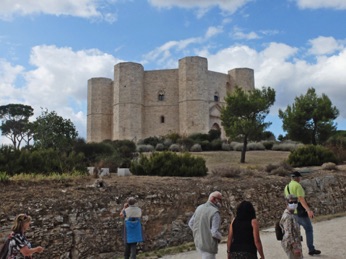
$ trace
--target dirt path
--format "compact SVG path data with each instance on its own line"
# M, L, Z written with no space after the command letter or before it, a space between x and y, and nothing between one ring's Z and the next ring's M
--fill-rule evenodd
M342 259L346 257L346 217L341 217L339 218L313 223L315 244L316 248L322 251L322 255L311 257L307 254L307 248L304 240L303 249L304 258ZM261 230L261 238L263 245L266 259L283 259L287 258L281 246L280 241L276 240L273 227L272 229ZM175 255L161 257L165 259L195 259L200 258L195 250L188 252ZM216 257L218 259L226 259L226 244L221 244L219 247L219 252ZM302 227L302 234L305 241L305 234Z

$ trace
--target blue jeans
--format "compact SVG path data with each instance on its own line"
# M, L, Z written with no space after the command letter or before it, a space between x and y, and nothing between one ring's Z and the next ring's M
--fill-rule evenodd
M313 244L314 243L313 238L313 229L310 218L308 217L298 217L296 214L295 217L296 218L299 225L303 227L306 233L306 243L308 247L309 251L310 252L315 250L315 248Z

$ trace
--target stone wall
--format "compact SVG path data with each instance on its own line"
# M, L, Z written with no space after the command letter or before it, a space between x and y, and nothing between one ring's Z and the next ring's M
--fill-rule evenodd
M128 197L135 196L143 212L143 223L146 237L145 248L149 250L170 246L178 245L192 240L192 236L187 224L189 219L197 206L207 200L209 193L215 190L221 191L224 197L223 206L221 210L222 222L221 232L226 237L228 225L238 203L244 199L252 201L256 209L259 222L262 227L272 226L274 221L279 218L285 206L282 196L283 189L288 180L280 177L260 177L241 180L222 178L201 178L141 177L137 176L123 177L113 176L104 180L103 184L92 185L94 180L81 180L73 182L17 182L6 185L0 184L1 205L0 212L0 240L9 233L14 218L16 214L25 212L31 215L33 219L32 227L27 235L34 245L41 245L46 248L45 252L34 258L114 258L123 253L123 242L121 238L123 222L119 215L121 208ZM346 211L346 175L342 173L335 173L323 174L317 173L304 179L302 183L305 187L309 202L316 215L332 214Z

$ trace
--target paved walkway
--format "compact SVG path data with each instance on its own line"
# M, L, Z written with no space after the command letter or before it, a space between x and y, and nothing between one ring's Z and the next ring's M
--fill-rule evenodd
M305 241L305 234L303 228L301 228L302 235L304 239L303 248L303 252L304 258L327 259L346 259L346 217L342 217L314 223L313 222L315 245L316 249L322 250L322 255L309 256L308 253ZM270 229L262 230L260 234L266 259L285 259L287 257L282 248L280 242L276 240L274 229ZM196 259L200 258L195 250L184 253L161 257L165 259ZM226 244L221 244L219 247L219 252L216 257L218 259L226 259Z

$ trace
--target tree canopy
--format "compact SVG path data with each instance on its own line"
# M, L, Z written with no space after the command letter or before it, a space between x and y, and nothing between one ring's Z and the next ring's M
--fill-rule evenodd
M232 94L228 94L225 99L226 104L221 111L221 121L227 136L230 138L235 138L241 136L243 140L243 146L240 163L245 163L245 155L249 138L254 138L264 132L272 123L264 121L269 112L269 108L275 103L275 90L269 87L268 88L256 89L248 91L245 91L238 87L235 90Z
M34 123L34 136L35 146L46 149L50 148L61 151L68 151L72 149L73 143L76 140L78 133L74 125L70 119L65 119L58 115L55 111L49 112L47 110L43 110L41 115L38 117Z
M332 103L328 96L324 94L320 97L318 97L314 88L309 88L306 94L295 98L295 101L292 106L288 105L285 111L279 109L279 116L283 122L283 130L287 132L287 138L295 141L299 141L305 144L311 144L315 145L324 143L336 130L336 125L334 121L339 114L338 110Z
M2 134L11 140L14 148L19 150L21 143L25 138L30 141L31 131L31 126L29 122L29 119L33 114L34 109L30 106L21 104L9 104L0 106L0 119L3 121L0 127Z

